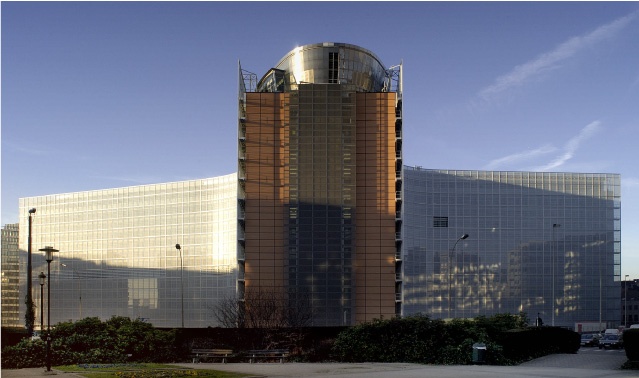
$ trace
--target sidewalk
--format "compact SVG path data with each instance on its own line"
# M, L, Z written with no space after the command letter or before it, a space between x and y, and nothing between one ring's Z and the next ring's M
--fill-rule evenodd
M587 350L574 354L559 354L547 356L516 366L464 365L427 365L404 363L296 363L292 362L282 363L202 363L196 364L188 363L172 365L198 369L207 369L231 372L245 373L255 377L283 378L288 377L333 378L340 376L347 378L471 378L533 378L537 377L550 378L639 378L639 370L620 370L619 368L627 359L623 351L607 351ZM1 378L41 377L48 375L43 367L33 369L1 370ZM54 370L55 375L67 378L78 377L78 375Z
M428 365L397 363L354 363L350 364L338 363L253 363L231 363L227 364L178 364L181 366L251 374L252 377L284 378L298 377L313 378L333 378L337 377L352 378L468 378L601 378L639 378L639 371L583 368L562 368L532 365L504 366L472 365Z

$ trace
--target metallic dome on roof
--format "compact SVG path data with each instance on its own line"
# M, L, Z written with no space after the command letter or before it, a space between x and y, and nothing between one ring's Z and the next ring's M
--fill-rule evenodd
M327 42L306 45L295 48L285 55L273 69L283 71L287 82L292 86L303 83L324 84L335 83L353 85L357 91L374 92L379 92L383 90L387 71L379 58L371 51L355 45L340 43ZM262 91L266 90L266 77L274 71L272 69L260 82L258 86Z

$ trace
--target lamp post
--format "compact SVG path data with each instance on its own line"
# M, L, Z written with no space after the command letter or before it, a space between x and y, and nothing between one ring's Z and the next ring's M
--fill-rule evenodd
M603 334L604 332L603 328L602 327L602 277L602 268L604 264L603 264L601 260L601 256L603 256L603 254L600 250L598 259L599 261L599 270L598 268L599 274L599 328L599 333ZM605 259L604 262L605 264Z
M552 310L551 325L554 326L555 324L555 273L556 257L555 255L557 251L556 241L555 234L555 229L561 227L561 224L554 223L552 227L553 227L552 233L551 254L551 261L552 283Z
M39 283L41 287L40 294L40 316L41 324L40 333L42 336L42 332L44 329L43 307L43 287L45 283L45 281L47 277L43 272L41 272L38 277L39 277Z
M47 261L48 275L48 280L47 284L48 288L47 301L47 327L46 350L46 371L49 372L51 371L51 365L50 346L51 342L50 331L50 318L51 320L50 311L50 292L51 287L50 282L50 275L51 277L50 268L51 263L53 260L53 252L60 252L49 245L39 250L45 252L45 260Z
M630 275L625 275L624 282L624 327L625 329L627 326L627 310L628 306L627 301L627 283L629 276Z
M451 264L452 256L459 241L463 240L468 238L470 236L467 234L463 234L458 238L454 244L452 249L449 251L448 266L448 284L449 282L448 289L448 316L450 319L451 305Z
M32 215L36 213L36 209L32 208L28 210L28 231L27 254L27 286L26 303L25 301L27 307L25 315L26 324L29 335L33 335L34 322L35 318L34 309L32 289Z
M180 244L176 244L175 246L176 250L178 250L180 254L181 275L181 323L181 327L184 328L184 299L183 278L183 261L182 250Z

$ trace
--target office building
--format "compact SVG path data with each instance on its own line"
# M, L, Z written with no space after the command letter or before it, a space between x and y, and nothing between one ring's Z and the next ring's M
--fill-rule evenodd
M533 320L539 315L547 325L573 326L575 322L599 321L609 327L620 325L620 176L615 174L601 174L430 170L402 165L402 64L388 68L369 50L339 42L305 45L292 50L258 80L258 76L238 66L238 154L236 174L199 180L25 198L20 200L20 229L27 230L27 209L38 208L33 223L34 276L47 268L40 248L49 245L59 250L52 264L52 323L94 316L107 319L114 315L145 319L157 327L203 327L224 325L213 314L219 304L238 305L237 326L252 326L248 318L254 308L266 308L267 299L285 303L290 318L278 325L333 326L353 325L377 319L421 313L442 319L525 312ZM24 298L26 234L20 233L20 291Z
M622 289L621 297L622 295L622 318L621 325L628 327L635 325L635 327L639 326L639 279L635 279L629 280L626 275L626 280L622 282L621 290Z
M396 240L397 214L401 209L401 142L401 66L387 69L373 53L358 46L338 43L325 43L298 47L286 55L257 82L255 75L240 68L239 118L238 123L238 178L240 214L238 235L240 276L238 286L241 298L251 291L283 293L293 308L308 301L314 326L350 325L383 317L389 318L399 313L396 267L400 243Z
M48 272L41 247L52 246L58 250L51 264L51 323L97 316L105 320L115 315L148 321L157 327L206 327L216 323L212 313L219 301L235 295L236 281L236 243L237 175L232 174L215 178L24 198L20 200L20 229L27 229L27 209L37 208L32 227L33 241L34 302L39 305L38 272ZM20 251L27 251L27 234L20 232ZM21 276L26 277L26 252L20 264ZM21 292L26 293L25 280L21 280ZM40 324L39 312L36 310L36 324ZM22 302L20 314L24 314L25 306Z
M417 167L404 167L405 192L403 249L404 269L404 314L426 313L438 318L467 318L483 315L525 312L533 320L539 315L546 325L573 327L577 321L600 321L603 325L618 326L620 317L620 176L615 174L604 174L428 170Z
M25 323L19 319L19 304L20 300L19 289L19 248L18 244L19 232L19 226L17 223L4 225L1 231L1 323L3 327L19 328L21 323Z

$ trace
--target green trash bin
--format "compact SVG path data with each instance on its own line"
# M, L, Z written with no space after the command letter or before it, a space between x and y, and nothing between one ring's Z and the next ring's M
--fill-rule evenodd
M484 364L486 360L486 345L483 343L476 343L474 344L473 345L473 349L472 360L473 364Z

